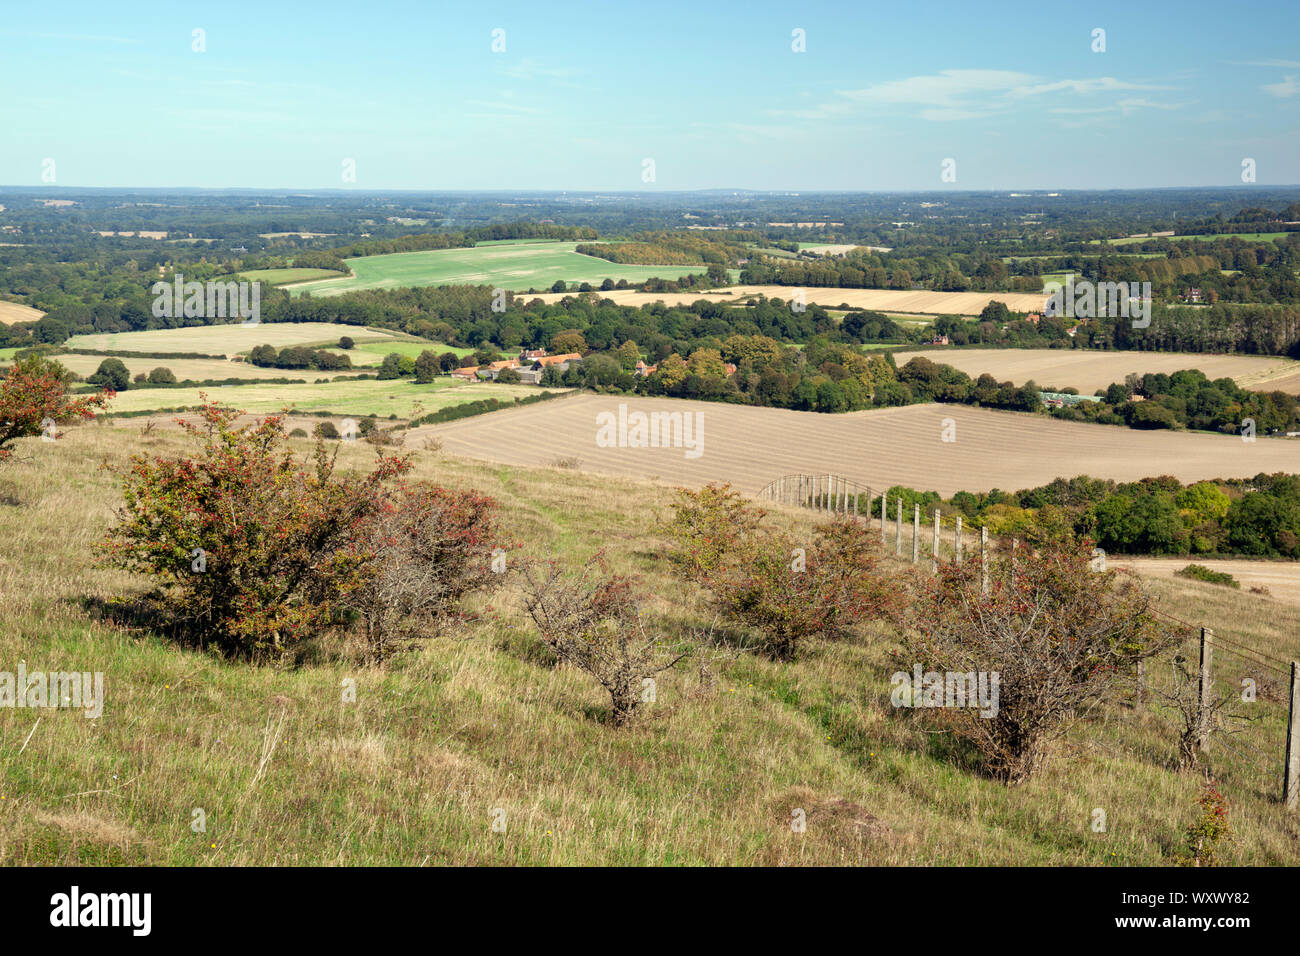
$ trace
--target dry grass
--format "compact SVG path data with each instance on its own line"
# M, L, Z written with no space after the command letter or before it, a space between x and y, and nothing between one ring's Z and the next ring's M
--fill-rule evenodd
M181 447L174 432L143 437L137 429L89 425L54 443L26 442L0 476L0 593L7 625L0 633L0 665L104 671L106 710L98 721L63 711L0 710L0 865L76 863L204 865L347 864L918 864L1142 865L1168 863L1194 814L1198 780L1171 772L1175 743L1157 722L1096 720L1072 732L1042 776L1010 790L966 770L959 749L888 706L890 636L877 628L855 642L812 642L802 660L788 666L745 655L715 663L716 682L703 684L693 663L661 675L657 703L623 732L605 726L607 696L579 672L552 666L508 593L496 602L501 616L401 655L382 668L360 666L323 644L299 667L253 669L173 647L149 632L111 625L84 603L137 589L141 584L93 563L91 545L109 525L118 493L98 461L120 462L132 451L164 453ZM494 494L503 502L509 525L532 551L579 563L604 547L615 570L640 574L652 598L647 610L677 628L706 620L694 596L666 575L653 530L673 495L668 486L561 470L513 468L417 452L417 475ZM1183 616L1209 619L1237 638L1284 658L1297 654L1300 609L1194 582L1154 582L1163 603ZM1271 783L1224 764L1221 775L1237 837L1224 856L1233 864L1295 864L1300 827L1274 800ZM1089 831L1091 809L1107 808L1108 833ZM774 518L805 534L808 516L790 513ZM371 450L348 446L343 457L360 468ZM356 680L356 703L341 702L343 679ZM190 828L195 807L208 815L204 833ZM795 809L806 811L807 832L791 831ZM506 831L492 832L493 810L504 810Z
M1295 470L1299 445L1279 438L1246 443L1235 437L1207 434L1143 431L964 406L927 404L835 415L680 400L582 394L567 399L414 430L411 437L436 436L450 453L516 465L542 466L561 459L575 459L581 469L604 474L646 477L695 486L711 481L730 481L740 490L755 493L772 480L787 474L839 474L859 481L878 491L897 484L949 494L959 491L1016 490L1041 485L1061 475L1133 480L1150 475L1173 474L1185 481ZM681 448L598 448L596 415L616 411L622 402L631 410L699 413L704 425L703 455L688 459ZM945 418L956 422L956 442L942 442Z

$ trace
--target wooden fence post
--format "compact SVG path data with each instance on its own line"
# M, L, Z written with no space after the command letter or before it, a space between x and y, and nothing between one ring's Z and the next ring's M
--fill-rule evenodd
M1213 630L1201 627L1199 687L1199 708L1198 723L1199 727L1198 746L1203 751L1208 750L1211 727L1212 676L1211 671L1213 651Z
M880 498L880 531L882 551L887 543L887 496L883 492Z
M1145 690L1145 660L1141 659L1137 662L1136 669L1136 683L1134 705L1134 710L1141 710L1144 704Z
M919 504L914 504L914 511L912 531L912 563L915 564L919 561L919 531L920 509Z
M981 532L980 555L982 575L982 590L984 594L989 594L988 555L988 530L986 526L981 526Z
M941 511L936 508L933 514L933 519L934 523L932 545L932 569L934 573L938 572L940 549L941 544L940 537Z
M1286 750L1286 762L1283 795L1284 803L1287 810L1294 811L1300 803L1300 681L1298 675L1300 664L1293 660L1291 665L1288 731Z
M901 556L902 552L902 538L903 534L902 527L902 500L901 497L896 500L896 556Z
M955 563L960 565L962 561L962 525L963 521L962 516L958 515L955 520L954 557Z

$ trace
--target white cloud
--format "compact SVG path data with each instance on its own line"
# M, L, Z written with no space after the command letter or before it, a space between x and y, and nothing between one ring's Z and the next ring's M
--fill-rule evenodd
M1275 97L1284 98L1290 98L1300 93L1300 83L1296 76L1286 75L1280 83L1262 85L1261 89Z

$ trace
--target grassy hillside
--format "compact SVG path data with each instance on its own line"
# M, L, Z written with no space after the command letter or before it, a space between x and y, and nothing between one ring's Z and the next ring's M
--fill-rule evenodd
M53 444L28 439L0 473L0 666L105 671L106 706L99 721L69 710L0 709L0 865L76 863L197 864L909 864L1156 865L1170 862L1196 812L1197 778L1173 773L1174 740L1159 720L1109 712L1070 733L1043 774L1012 790L972 773L952 743L889 707L890 635L878 628L860 642L812 642L796 664L778 664L753 656L684 663L660 679L657 701L628 729L606 727L607 696L579 672L556 668L524 623L513 593L497 595L489 622L428 642L379 668L358 666L348 647L318 642L297 666L256 668L214 660L105 621L94 608L142 583L94 564L92 544L109 526L118 495L111 475L86 463L120 463L133 451L163 454L181 447L175 433L143 435L138 427L91 425ZM508 523L529 551L581 563L605 547L615 568L640 574L671 629L706 622L697 600L665 574L653 528L673 495L669 487L561 470L491 466L415 450L418 476L482 490L501 499ZM1300 609L1195 581L1151 582L1165 609L1284 659L1300 654ZM1273 783L1215 756L1236 836L1224 859L1235 864L1295 864L1300 826L1278 806ZM371 456L366 446L345 446L342 457L360 468ZM795 834L788 823L794 807L807 811L807 832ZM1096 806L1108 812L1107 833L1088 828ZM506 833L491 832L494 807L506 811ZM340 702L346 678L356 680L356 703ZM190 828L195 807L207 812L206 833ZM779 518L806 527L804 515Z

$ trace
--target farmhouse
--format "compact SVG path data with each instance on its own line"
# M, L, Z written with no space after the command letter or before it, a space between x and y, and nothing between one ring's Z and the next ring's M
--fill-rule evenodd
M1100 397L1075 394L1071 393L1041 392L1040 395L1042 402L1045 406L1057 408L1079 404L1084 402L1095 403L1101 401Z
M545 355L538 358L543 366L559 365L563 371L567 369L570 363L576 361L580 361L582 357L580 353L572 352L553 356L549 355Z

